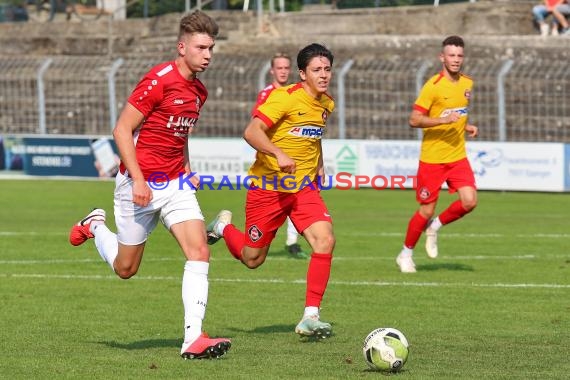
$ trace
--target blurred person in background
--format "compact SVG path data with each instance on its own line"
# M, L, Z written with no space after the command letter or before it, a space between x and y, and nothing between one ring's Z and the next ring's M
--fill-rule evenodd
M541 36L545 37L550 34L555 35L562 34L560 35L570 36L570 26L567 18L570 16L570 0L544 0L542 4L535 5L532 10L534 20L539 28ZM550 14L553 17L551 29L546 20L546 19Z

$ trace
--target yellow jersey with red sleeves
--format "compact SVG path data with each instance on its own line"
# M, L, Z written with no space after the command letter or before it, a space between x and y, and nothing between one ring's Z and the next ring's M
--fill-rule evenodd
M276 158L258 151L255 160L247 173L251 178L252 184L263 189L268 190L291 193L297 192L310 185L316 180L319 160L322 153L320 140L324 133L328 116L334 109L334 101L329 94L322 94L319 99L314 98L307 94L301 83L296 83L273 90L264 103L260 105L254 110L253 115L263 121L269 128L267 132L269 140L296 162L296 172L292 174L285 173L280 170Z
M413 108L432 118L444 117L455 111L461 115L458 121L450 124L445 124L423 129L423 137L420 156L420 161L427 163L447 163L457 161L466 157L465 140L465 127L468 121L468 107L472 92L473 80L462 73L457 82L452 82L441 73L435 75L425 83L415 103Z

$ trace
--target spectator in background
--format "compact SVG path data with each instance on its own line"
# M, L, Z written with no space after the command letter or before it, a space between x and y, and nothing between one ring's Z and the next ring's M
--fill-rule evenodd
M291 70L291 59L287 54L279 52L272 57L271 62L270 73L273 79L272 83L259 92L257 98L256 103L252 111L252 115L256 111L259 106L265 102L274 89L282 87L288 83ZM298 237L299 235L297 230L289 217L287 217L287 236L285 249L292 258L307 259L308 255L303 251L298 241Z
M549 32L553 35L563 34L561 35L570 35L570 26L567 17L570 16L570 0L544 0L543 4L541 4L534 6L532 11L534 20L538 25L541 36L545 37L548 36ZM552 28L551 30L546 20L546 19L551 14L553 18L552 23Z

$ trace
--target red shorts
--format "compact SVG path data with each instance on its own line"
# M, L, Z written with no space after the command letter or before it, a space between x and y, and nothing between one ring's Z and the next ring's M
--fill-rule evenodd
M450 193L454 193L458 189L466 186L476 188L474 175L468 159L465 158L455 162L440 164L431 164L420 161L418 169L417 178L416 199L421 204L428 204L437 200L439 196L439 192L443 183L447 183Z
M245 246L259 248L268 246L275 237L277 231L289 216L296 229L301 233L307 228L317 221L326 221L332 223L332 219L321 196L317 184L313 184L313 190L309 185L296 193L289 193L266 190L258 188L248 190L246 199Z

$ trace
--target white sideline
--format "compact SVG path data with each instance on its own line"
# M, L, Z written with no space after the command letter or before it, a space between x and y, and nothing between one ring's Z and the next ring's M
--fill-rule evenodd
M563 233L563 234L536 233L532 234L509 234L487 233L443 233L441 234L447 238L503 238L507 237L528 238L543 238L547 239L570 238L570 234ZM405 233L401 232L349 232L335 231L335 235L340 236L374 237L403 237ZM68 232L67 231L63 232L40 233L32 231L0 231L0 236L4 237L17 236L67 236Z
M370 286L385 287L389 286L418 287L442 287L465 288L494 288L498 289L513 288L537 288L560 289L570 289L570 284L532 284L534 283L522 284L492 283L453 283L431 282L408 282L410 281L396 282L366 281L330 281L329 285L358 286ZM32 278L41 279L59 279L82 280L116 280L118 276L110 275L63 275L41 274L0 274L0 278L17 278L28 279ZM276 284L305 284L305 280L262 279L245 279L235 278L231 279L215 278L210 278L209 282L230 283L253 283ZM171 276L136 276L132 279L139 281L174 281L179 282L182 278Z
M542 254L533 254L506 256L507 255L471 255L451 256L447 255L442 257L437 261L446 262L456 260L522 260L570 258L568 254ZM38 264L42 265L57 264L90 263L102 263L101 259L96 258L90 259L55 259L39 260L35 259L23 260L0 260L0 265L34 265ZM336 256L332 259L336 262L341 261L349 262L354 261L383 261L381 260L393 261L395 257L377 255L354 257ZM145 262L184 262L182 255L175 257L166 257L160 258L144 257ZM288 257L272 257L270 253L266 260L269 261L283 261L301 263L306 263L306 261L300 260L294 260ZM211 257L210 261L235 261L233 257L223 255L225 257Z
M445 238L503 238L507 237L528 238L569 238L570 234L565 233L561 234L536 233L534 234L511 234L489 233L448 233L442 232L441 236L445 236ZM404 233L396 232L342 232L335 231L335 235L342 235L368 237L400 237L404 236Z

